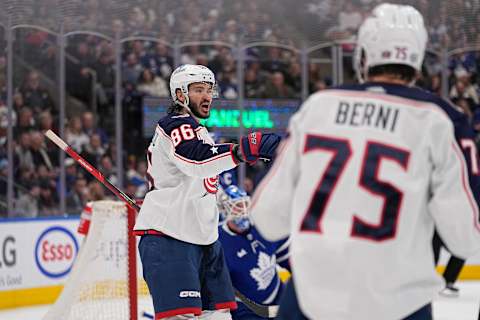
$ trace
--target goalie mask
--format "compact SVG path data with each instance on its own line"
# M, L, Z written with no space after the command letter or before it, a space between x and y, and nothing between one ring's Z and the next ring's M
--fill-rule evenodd
M409 66L420 72L424 57L428 35L424 23L422 15L413 7L406 5L382 4L376 7L368 18L361 25L358 32L357 44L354 59L354 65L358 80L364 82L370 68L376 66L391 64L399 64Z
M244 190L234 185L231 185L223 191L218 200L218 205L220 209L223 213L227 222L232 222L239 230L243 231L247 230L250 226L250 222L248 217L249 211L250 202L250 198Z
M204 66L200 65L195 65L188 64L180 66L174 70L171 76L170 81L170 91L173 102L185 108L190 112L192 111L189 105L190 104L189 93L189 86L194 83L205 83L211 85L212 93L212 97L214 98L218 97L217 88L214 73L208 68ZM185 102L181 102L177 97L176 90L180 89L182 93L185 98Z

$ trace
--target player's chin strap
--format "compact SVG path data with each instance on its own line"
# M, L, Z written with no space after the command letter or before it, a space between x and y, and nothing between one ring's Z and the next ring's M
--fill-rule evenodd
M186 109L189 114L192 115L194 114L192 112L188 105L189 103L189 99L188 95L183 95L185 98L185 102L182 102L177 98L174 103Z
M268 318L275 318L278 313L279 306L277 305L265 305L259 304L251 300L244 295L236 289L234 288L235 295L252 311L257 315L261 317Z

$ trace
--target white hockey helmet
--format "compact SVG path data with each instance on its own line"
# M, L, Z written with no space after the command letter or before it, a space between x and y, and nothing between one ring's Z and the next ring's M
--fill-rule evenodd
M422 15L412 6L383 3L375 7L371 15L362 24L359 29L358 33L356 50L354 60L354 65L359 81L363 82L369 68L376 66L390 64L400 64L412 67L416 70L420 71L424 57L428 35L424 23Z
M182 65L175 69L171 75L170 82L170 90L171 96L174 102L178 103L187 108L189 103L188 92L188 88L190 84L195 83L208 83L212 85L213 95L214 98L217 97L217 93L215 77L213 72L208 68L202 65L196 65L186 64ZM186 98L185 105L180 103L177 98L176 93L176 89L180 89Z

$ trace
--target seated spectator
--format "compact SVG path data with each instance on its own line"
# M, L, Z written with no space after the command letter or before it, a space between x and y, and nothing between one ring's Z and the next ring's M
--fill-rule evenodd
M64 213L60 213L58 203L58 201L54 192L55 189L52 189L50 181L46 180L47 181L41 181L40 186L40 195L38 201L38 208L39 216L57 216L61 214L66 214Z
M467 116L470 122L473 120L473 114L474 104L472 99L468 98L464 98L460 97L462 98L456 98L452 99L452 102L460 108L463 113Z
M302 88L301 68L301 64L296 61L294 61L288 66L288 70L287 73L283 76L285 76L285 83L292 88L298 98L299 97L301 96Z
M173 70L174 61L171 55L169 55L168 48L165 44L161 42L157 42L155 48L154 52L145 56L141 61L141 65L145 68L150 69L152 73L164 79L168 79Z
M107 155L103 155L105 156L102 156L99 168L100 172L113 184L116 185L118 181L117 175L116 172L116 168L113 167L112 159Z
M17 125L15 126L14 135L16 138L22 132L28 131L33 131L35 128L35 122L32 109L28 107L23 107L23 108L19 110L18 119Z
M92 112L88 111L87 111L82 114L82 125L84 133L88 136L90 136L94 134L98 134L100 136L102 145L105 146L108 144L108 137L104 129L98 127L96 124L95 118Z
M281 57L281 49L277 47L268 47L267 51L268 53L267 57L263 63L262 61L261 68L264 70L269 72L270 73L274 73L281 72L283 75L287 70L287 64Z
M38 116L38 129L43 133L44 133L49 130L58 131L54 128L53 119L53 118L50 112L48 111L42 111Z
M72 190L68 194L66 200L66 210L69 215L73 214L78 215L81 213L84 207L87 202L88 194L87 181L82 175L78 175L76 179L73 186Z
M54 109L54 105L49 92L44 88L40 86L40 78L39 73L35 71L31 71L28 75L24 85L20 90L23 96L25 104L33 109L37 113L47 110L53 113Z
M236 99L238 96L237 89L237 85L235 79L235 73L231 72L227 72L222 74L222 78L218 81L218 85L221 97L227 99Z
M30 181L28 188L28 193L23 193L19 198L15 200L14 205L14 209L13 214L9 217L26 217L31 218L39 216L39 201L41 189L39 183L36 181Z
M97 61L94 63L93 68L96 73L97 81L96 92L98 104L101 106L109 106L114 96L115 71L113 62L114 58L113 54L109 50L103 49L106 50L101 53Z
M280 72L276 72L272 74L269 82L267 82L265 89L262 94L262 98L270 98L274 99L279 98L291 98L295 96L293 90L289 86L285 84L283 74Z
M143 69L136 56L134 53L130 53L127 57L126 62L123 68L122 73L122 79L125 87L127 91L132 91L135 89Z
M94 180L88 183L88 201L95 201L104 200L112 197L107 197L105 194L105 186L104 186L99 182L96 180Z
M17 143L14 149L14 155L16 160L15 162L19 168L23 168L29 170L35 170L35 166L33 160L33 156L31 150L31 133L27 131L21 133L17 140Z
M313 91L314 89L314 93L315 92L327 89L331 84L327 79L319 79L315 81Z
M64 160L65 173L66 189L66 194L68 195L71 191L77 179L78 169L77 171L77 166L75 162L72 158L68 157ZM59 180L57 180L57 186L59 186ZM57 193L60 193L60 190L57 190ZM60 176L58 176L58 179L60 179Z
M480 100L475 87L471 84L470 75L465 69L460 67L455 70L455 79L456 77L455 83L452 87L449 94L450 99L457 99L462 98L467 99L471 99L475 105L475 106L479 104Z
M105 154L105 150L102 145L100 135L95 133L90 136L90 139L89 144L87 144L81 154L81 156L91 164L96 167L97 167L100 162L101 157ZM89 180L88 177L87 180Z
M246 98L259 98L264 90L264 86L262 82L258 79L257 75L257 71L253 68L248 68L245 72L244 87L245 90L244 94Z
M83 130L81 118L78 116L73 116L69 121L67 126L65 130L65 140L73 149L79 153L81 153L89 142L89 138Z
M33 161L34 165L38 168L41 165L45 165L49 170L53 170L54 166L54 160L47 150L45 142L45 138L43 134L38 131L33 131L31 134L31 149Z
M154 75L149 69L144 69L141 75L138 83L137 90L143 93L151 96L162 97L167 97L169 94L165 80L159 77Z

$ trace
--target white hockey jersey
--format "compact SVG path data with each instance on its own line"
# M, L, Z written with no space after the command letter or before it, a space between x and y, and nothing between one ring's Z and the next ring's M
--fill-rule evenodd
M215 144L206 128L202 126L190 115L169 114L158 121L154 136L149 147L147 156L148 164L147 179L149 180L150 190L145 197L134 228L134 234L138 235L156 232L160 232L179 240L195 244L206 245L213 243L218 237L218 225L219 215L216 203L216 196L218 181L218 174L237 165L232 154L233 144Z
M290 121L288 138L283 143L273 167L258 188L252 201L252 220L267 240L276 240L291 234L291 261L294 281L301 309L309 319L326 319L391 320L403 318L430 302L441 287L442 281L435 271L431 240L435 226L448 247L454 254L464 258L480 251L480 227L478 205L479 180L478 163L473 136L464 116L445 101L423 90L397 85L365 84L323 91L310 97Z

